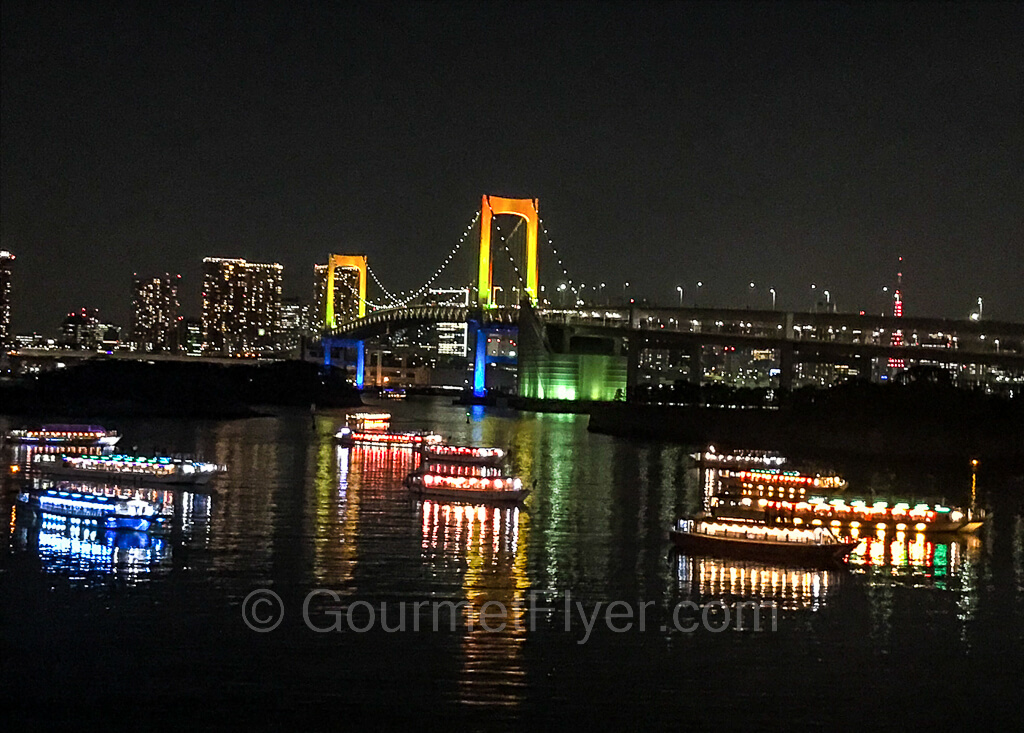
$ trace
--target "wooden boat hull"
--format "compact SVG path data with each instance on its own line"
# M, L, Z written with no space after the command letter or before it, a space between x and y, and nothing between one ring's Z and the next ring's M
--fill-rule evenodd
M681 551L689 554L722 556L761 561L769 560L814 567L829 567L842 565L847 557L859 543L821 544L776 542L684 532L674 529L669 532L674 545Z
M425 497L452 499L472 503L492 503L501 502L516 503L524 500L529 493L529 489L507 490L487 489L426 488L421 485L412 484L408 487L413 494Z

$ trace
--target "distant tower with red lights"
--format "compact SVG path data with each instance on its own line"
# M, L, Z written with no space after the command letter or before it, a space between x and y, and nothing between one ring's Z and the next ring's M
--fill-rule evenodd
M902 291L902 257L899 257L899 270L897 273L897 282L894 295L893 314L895 318L902 318L903 312ZM897 328L892 331L891 338L891 346L900 347L904 345L902 330ZM902 358L889 357L888 364L889 368L901 370L905 368L905 364Z

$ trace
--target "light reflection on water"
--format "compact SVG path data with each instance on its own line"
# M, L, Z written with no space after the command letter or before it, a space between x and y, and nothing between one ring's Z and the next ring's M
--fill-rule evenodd
M584 603L654 600L663 608L682 600L776 600L784 613L780 634L808 628L814 633L789 646L763 640L693 639L708 659L735 666L743 659L759 660L767 643L784 676L866 649L881 652L910 643L909 656L932 653L934 644L954 650L976 650L995 643L985 615L997 607L1017 614L1001 623L1020 625L1024 605L1023 532L1019 516L1005 522L1011 537L994 556L991 536L864 535L846 571L825 571L679 555L671 551L667 533L677 516L701 506L703 482L686 457L692 448L661 443L630 443L587 433L585 416L528 414L473 409L467 423L465 408L413 399L387 404L397 428L433 428L454 442L509 447L511 468L533 491L521 507L472 505L412 498L401 482L418 461L413 451L337 447L332 438L343 413L322 414L311 426L308 414L215 423L138 422L115 426L132 442L199 454L230 467L200 508L183 508L181 534L146 548L111 548L99 537L67 526L47 528L38 540L18 522L13 503L3 506L10 525L2 540L10 560L30 559L51 575L149 578L146 591L158 598L186 579L207 605L224 613L203 616L213 635L245 635L237 614L239 601L256 587L293 588L292 600L317 587L335 589L343 601L466 600L455 635L401 639L436 676L435 704L536 715L549 695L597 706L624 700L622 675L646 679L657 669L672 671L657 678L661 696L644 703L669 715L684 709L685 688L694 678L677 656L678 635L651 633L596 638L601 654L566 638L558 598L567 592ZM389 688L362 681L360 670L375 668L374 652L360 651L357 635L322 638L304 634L296 613L289 618L295 637L307 644L308 664L322 657L345 671L353 696L386 704ZM592 682L573 686L581 653L620 673L614 683L583 673ZM218 656L218 678L240 679L250 663L246 653ZM479 616L489 602L510 610L503 632L487 632ZM540 631L529 630L529 592L537 591L555 610L538 616ZM151 619L137 612L123 623L142 632L167 620L157 609ZM876 495L902 480L880 473L870 477ZM317 679L304 679L311 697L321 688ZM813 662L796 649L817 644ZM296 663L289 671L301 681L303 665ZM915 641L918 628L927 632L927 642Z

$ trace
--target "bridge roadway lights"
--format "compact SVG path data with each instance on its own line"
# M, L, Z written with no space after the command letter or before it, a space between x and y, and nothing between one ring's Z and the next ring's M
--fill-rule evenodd
M478 321L469 320L470 330L474 332L475 338L473 377L473 396L480 398L486 396L487 392L486 383L486 364L500 363L505 364L517 364L517 358L509 356L487 356L487 349L488 337L495 334L519 331L514 327L481 327Z
M328 371L332 364L332 352L336 347L345 349L352 348L356 349L356 360L355 387L361 390L364 386L365 364L365 344L363 340L329 338L323 338L322 343L324 354L324 366ZM348 366L342 357L341 368Z

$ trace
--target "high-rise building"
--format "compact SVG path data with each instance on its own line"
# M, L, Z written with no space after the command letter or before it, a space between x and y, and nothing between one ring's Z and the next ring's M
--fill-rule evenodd
M98 309L83 308L76 312L69 312L62 325L60 342L63 347L79 350L98 350L104 339L106 326L100 323Z
M177 349L177 334L176 330L179 305L177 291L181 275L173 276L165 274L160 276L133 279L133 307L132 336L134 349L147 352L172 351Z
M328 259L328 264L314 265L314 301L316 316L315 330L320 331L333 328L339 324L361 317L365 314L365 304L367 261L366 255L341 255L331 254Z
M282 302L279 312L277 331L277 340L279 347L283 350L291 351L301 346L303 337L310 332L310 320L309 305L298 298L285 298Z
M0 347L5 347L13 342L10 326L10 306L12 271L12 265L15 258L13 254L5 250L0 250Z
M444 356L455 356L465 358L468 353L468 324L464 322L441 322L436 325L436 329L438 344L438 354ZM469 287L458 289L429 289L426 303L436 305L448 305L469 306Z
M274 349L281 300L282 268L281 264L253 263L240 259L205 258L203 262L203 330L204 352L238 356L259 354Z

